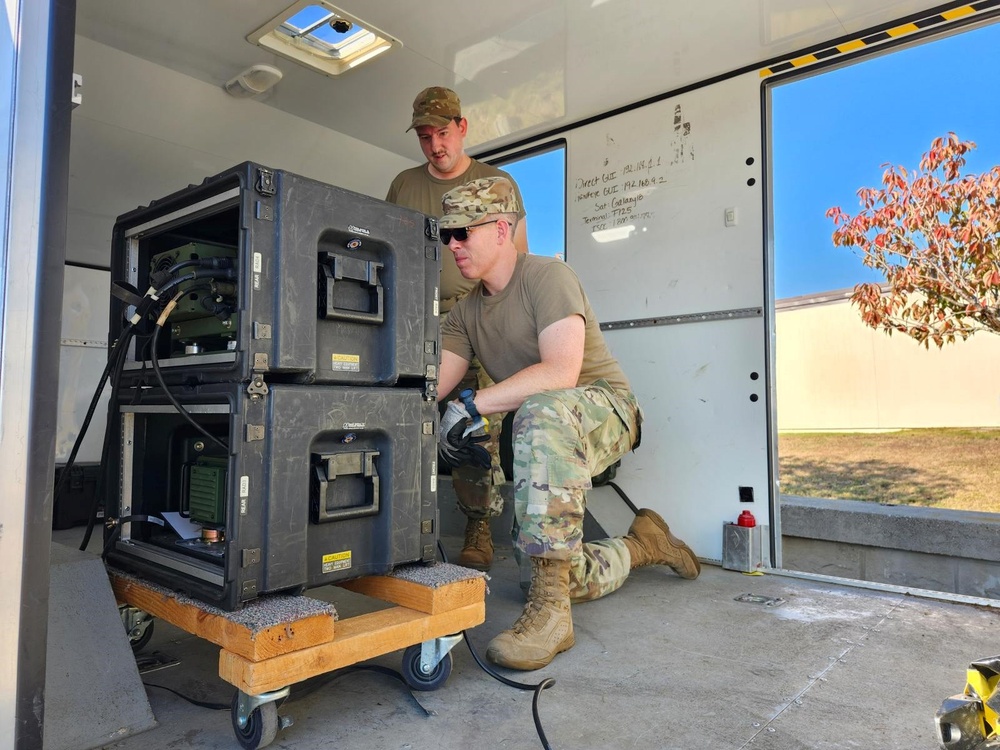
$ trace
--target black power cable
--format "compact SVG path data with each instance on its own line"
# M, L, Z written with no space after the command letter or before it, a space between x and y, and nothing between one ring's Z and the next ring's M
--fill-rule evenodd
M466 630L462 630L462 635L474 659L480 668L492 677L507 686L521 690L533 692L532 711L535 728L544 750L551 750L551 746L548 741L542 726L538 709L538 705L541 692L554 686L557 681L553 678L546 678L536 684L523 683L512 680L494 671L484 663L473 647Z
M220 710L231 711L231 703L216 703L200 701L171 688L161 685L151 683L143 682L144 687L155 688L167 691L198 707L214 710Z
M104 387L112 371L117 369L124 358L123 352L127 349L128 344L134 334L134 325L130 322L126 326L121 335L113 346L105 367L99 379L98 385L91 400L80 431L68 456L64 471L54 491L54 497L58 498L67 483L69 475L97 406L103 393Z
M64 466L62 476L54 491L53 505L59 499L74 466L78 452L89 429L97 405L103 393L105 384L110 376L112 391L117 389L125 359L125 353L131 340L135 335L134 323L129 322L111 348L106 366L101 376L73 447ZM106 429L103 443L100 465L102 469L98 477L98 481L88 519L88 523L84 539L79 549L84 552L88 545L96 520L96 515L102 493L107 464L107 457L110 431Z
M150 289L142 299L135 302L135 311L110 349L108 359L71 452L63 469L63 473L53 493L53 504L59 498L67 483L80 448L89 428L109 375L112 376L112 392L116 394L125 362L129 344L136 335L135 326L145 318L164 292L186 281L208 276L212 282L218 274L228 281L235 279L235 273L231 268L217 262L216 258L207 263L202 261L197 264L211 269L208 274L195 272L171 281L159 289ZM84 537L79 549L84 552L89 544L96 522L98 510L106 481L109 454L112 437L109 423L105 431L100 463L102 470L99 475ZM186 262L177 265L183 267L191 263ZM222 273L217 272L218 267L222 269ZM208 436L217 442L215 436Z
M91 536L97 521L97 516L106 488L111 470L109 458L114 438L112 430L106 427L102 443L102 447L96 486L88 516L88 521L84 537L79 548L83 552L88 548ZM124 353L128 347L122 344L118 351L119 357L115 367L111 374L110 385L111 392L116 394L119 390L121 377L123 373L125 361ZM81 428L81 432L77 440L81 440L90 427L90 420L85 420ZM149 338L150 334L138 334L133 330L131 335L133 339Z
M552 750L542 726L538 709L538 705L541 692L554 686L557 681L553 678L546 678L536 684L518 682L498 673L486 664L476 652L469 638L467 630L463 630L462 635L477 665L485 672L496 680L507 686L520 690L533 692L532 709L533 718L537 734L545 750ZM448 563L448 557L439 539L437 543L438 550L444 562Z
M150 349L151 353L151 360L154 373L166 397L182 417L196 429L229 455L229 446L207 430L204 426L198 423L180 403L168 387L162 374L157 353L158 338L167 318L173 310L180 298L191 290L185 290L176 293L167 305L157 320Z
M334 681L353 673L362 672L374 673L388 676L408 687L404 677L397 671L380 665L370 664L360 664L346 667L336 670L321 677L298 684L294 690L286 697L280 700L277 705L279 709L286 704L297 701L327 686ZM219 703L199 700L166 686L146 682L142 682L145 687L161 689L169 692L195 706L212 710L229 711L233 708L231 702ZM426 717L432 715L413 696L411 691L410 696Z

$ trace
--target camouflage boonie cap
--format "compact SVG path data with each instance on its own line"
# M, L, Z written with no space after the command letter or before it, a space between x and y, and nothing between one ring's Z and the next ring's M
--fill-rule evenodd
M457 117L461 117L461 107L458 95L447 87L428 87L419 93L413 103L413 115L410 127L406 131L422 125L430 125L438 127L443 127Z
M439 222L440 228L454 228L467 226L490 214L519 214L520 209L516 194L510 179L500 176L475 180L453 189L445 194L442 199L442 208L443 214Z

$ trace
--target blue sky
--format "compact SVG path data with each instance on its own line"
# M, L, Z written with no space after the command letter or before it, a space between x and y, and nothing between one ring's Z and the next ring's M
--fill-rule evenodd
M541 255L556 255L564 252L565 236L564 202L565 198L565 153L561 148L530 158L500 166L514 177L521 191L527 210L528 244L531 253Z
M852 287L862 281L883 281L880 275L865 267L849 248L835 248L830 240L834 226L824 213L836 204L853 216L858 210L857 189L879 186L885 162L915 168L933 139L954 130L961 139L975 141L979 147L970 155L967 171L978 173L1000 163L1000 22L881 55L838 69L833 69L772 88L772 151L775 236L775 291L777 299ZM534 254L554 255L565 247L564 212L564 152L558 150L502 166L517 179L528 209L529 247Z
M772 105L773 182L775 235L775 294L777 299L851 287L862 281L884 281L882 276L864 266L849 248L835 248L830 240L834 224L823 215L829 207L837 205L853 216L860 209L856 193L860 187L879 187L885 162L914 169L934 139L953 130L961 139L975 141L978 148L970 154L966 172L980 173L1000 162L1000 24L995 24L944 38L773 88Z

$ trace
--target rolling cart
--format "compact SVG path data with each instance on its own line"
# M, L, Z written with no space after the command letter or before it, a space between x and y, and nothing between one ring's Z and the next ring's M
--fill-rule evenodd
M460 566L443 564L402 566L388 575L359 578L337 584L342 588L396 605L390 608L338 620L332 604L305 596L278 595L262 598L235 612L226 612L116 569L109 569L112 587L119 604L164 620L185 631L220 646L219 676L236 688L231 707L232 726L239 744L248 750L266 747L291 720L277 715L278 702L288 696L292 684L404 648L402 674L408 685L414 690L434 690L446 683L452 668L451 648L461 640L460 632L485 621L485 575Z

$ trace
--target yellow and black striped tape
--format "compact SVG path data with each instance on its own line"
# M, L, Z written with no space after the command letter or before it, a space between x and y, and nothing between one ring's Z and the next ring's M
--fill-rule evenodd
M760 77L763 78L790 70L807 66L846 53L852 52L893 39L896 39L926 28L960 19L988 9L1000 6L1000 0L981 0L958 7L854 40L842 43L838 45L773 65L760 71Z

